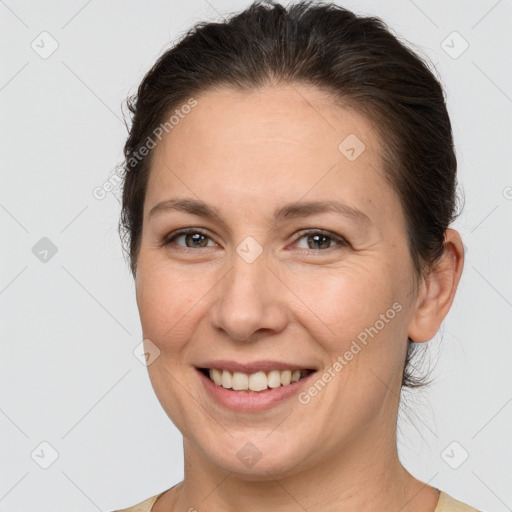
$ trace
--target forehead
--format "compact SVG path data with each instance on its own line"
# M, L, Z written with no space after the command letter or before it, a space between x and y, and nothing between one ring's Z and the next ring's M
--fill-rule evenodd
M299 200L307 194L307 199L340 199L360 205L366 203L370 208L380 201L396 201L383 175L381 156L381 141L366 119L353 110L339 105L326 91L295 84L269 87L242 92L226 88L215 89L194 97L198 104L180 116L179 120L155 148L145 204L145 216L153 204L172 195L196 196L222 207L231 205L248 209L255 204L261 210L267 203L270 210L283 201Z
M288 149L291 154L296 154L300 148L301 157L310 154L318 158L318 150L336 159L341 156L338 145L348 135L357 135L371 154L379 149L380 141L365 118L348 106L342 106L327 91L295 84L260 88L247 91L238 91L228 88L215 88L195 97L197 104L179 119L173 115L175 124L169 134L166 143L160 145L176 151L174 155L177 159L184 155L180 149L195 146L198 151L192 155L186 155L187 160L203 156L203 149L211 157L220 156L226 147L249 152L257 150L264 157L266 145L272 150L279 149L279 155L286 155ZM195 142L201 140L200 148ZM179 105L174 112L181 110Z

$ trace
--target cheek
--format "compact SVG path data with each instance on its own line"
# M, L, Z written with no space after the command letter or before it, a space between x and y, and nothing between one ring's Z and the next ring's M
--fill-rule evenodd
M187 277L177 271L159 268L158 271L145 268L141 265L137 280L137 301L144 337L148 337L158 345L165 345L168 340L181 339L185 333L183 332L190 323L190 319L193 315L194 309L204 295L207 284L203 278Z
M364 263L347 265L323 276L304 274L297 280L300 298L308 305L308 309L303 308L299 322L307 327L308 333L331 359L330 373L336 374L335 383L328 392L333 403L348 402L361 405L361 414L367 414L379 407L386 389L382 381L395 388L394 382L400 381L401 366L405 355L404 325L407 321L405 305L402 298L404 285L392 271L381 261L371 261L369 257ZM339 367L333 367L336 361Z
M191 417L196 413L190 410L188 395L176 377L182 369L182 363L186 358L187 343L193 335L197 322L194 316L198 308L193 307L198 304L205 291L201 284L205 281L185 277L182 272L178 272L153 265L145 266L140 263L136 286L136 294L144 339L148 339L157 346L160 351L159 355L147 368L152 386L161 405L178 429L186 431ZM184 378L182 373L179 378Z
M351 263L337 269L327 269L320 271L294 274L294 283L291 287L299 298L307 307L307 314L322 326L325 334L326 330L339 341L351 340L367 327L371 326L392 307L394 303L400 300L400 291L397 287L397 282L390 273L383 270L378 262L362 262L358 264ZM388 316L398 317L392 309Z

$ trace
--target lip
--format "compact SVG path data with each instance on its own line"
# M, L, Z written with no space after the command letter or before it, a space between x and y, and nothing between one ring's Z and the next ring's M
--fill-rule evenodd
M250 374L260 371L267 372L273 370L278 370L282 371L287 370L318 370L312 366L300 365L280 361L264 360L242 363L230 360L212 360L196 365L196 368L201 368L227 370L231 372L240 372Z
M298 381L287 385L258 392L246 391L235 391L231 389L226 389L216 384L198 368L195 369L209 396L218 404L230 410L241 412L255 412L268 410L297 395L304 386L309 384L310 380L318 372L314 371ZM275 365L270 369L279 369ZM285 369L292 369L289 365ZM236 368L240 368L240 363ZM257 367L261 370L261 366ZM294 369L302 369L298 367Z

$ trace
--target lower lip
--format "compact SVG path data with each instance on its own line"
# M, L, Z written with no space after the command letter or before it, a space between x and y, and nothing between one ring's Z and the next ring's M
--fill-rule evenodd
M288 385L268 389L260 392L242 391L235 391L231 389L227 389L217 385L198 369L197 371L208 392L213 399L221 405L232 410L248 412L267 410L296 395L300 390L310 379L316 372L312 372L302 379Z

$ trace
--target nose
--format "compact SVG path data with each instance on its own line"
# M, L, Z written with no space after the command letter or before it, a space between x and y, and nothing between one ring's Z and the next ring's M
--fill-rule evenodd
M215 301L211 308L210 317L212 328L223 331L228 338L238 341L255 341L263 336L267 336L280 332L285 328L287 321L287 310L285 305L288 289L268 264L265 252L251 262L244 260L238 253L233 252L231 268L216 288Z

